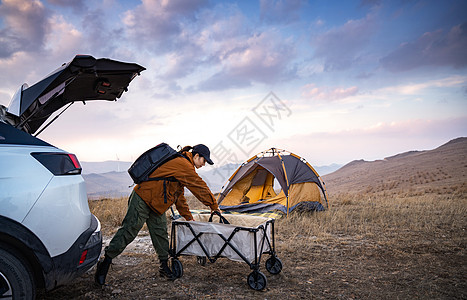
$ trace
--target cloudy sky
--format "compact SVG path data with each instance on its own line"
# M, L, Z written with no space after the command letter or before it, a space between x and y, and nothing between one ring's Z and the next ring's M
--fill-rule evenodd
M285 149L303 156L314 165L344 164L356 159L375 160L406 151L432 149L454 138L467 135L467 1L386 1L382 0L338 1L263 0L253 1L159 0L0 0L0 104L7 106L12 96L22 83L33 84L77 54L87 54L140 64L147 69L130 84L129 89L117 102L76 103L38 137L75 154L81 161L134 160L141 152L163 141L173 146L203 143L211 147L214 161L219 165L232 161L242 161L270 147Z

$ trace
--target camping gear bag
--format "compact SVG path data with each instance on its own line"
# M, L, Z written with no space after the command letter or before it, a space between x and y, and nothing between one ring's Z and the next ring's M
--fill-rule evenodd
M265 276L259 269L262 253L271 255L266 261L266 268L269 273L274 274L280 273L282 269L282 263L276 255L274 237L274 219L256 216L235 214L222 215L216 211L210 214L193 214L194 221L184 221L180 219L172 222L171 238L169 251L171 258L173 273L178 277L183 276L183 267L178 257L182 255L191 255L198 256L198 263L203 264L208 260L213 264L219 257L225 257L231 260L247 263L253 271L247 278L248 285L254 290L263 290L268 282ZM213 223L213 214L217 214Z
M148 150L139 156L136 160L130 167L128 170L130 176L136 184L149 180L149 175L157 168L169 160L176 157L182 155L165 143L162 143Z

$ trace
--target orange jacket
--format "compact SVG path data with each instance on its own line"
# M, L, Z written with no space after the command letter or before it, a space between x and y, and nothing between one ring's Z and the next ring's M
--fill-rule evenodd
M174 177L179 182L163 181L145 181L135 186L134 190L148 205L152 209L161 215L165 213L170 206L175 203L177 209L182 216L187 220L193 219L188 206L184 193L184 187L188 188L195 197L204 204L214 210L218 210L218 205L212 193L207 185L196 172L194 167L193 156L191 152L182 153L189 159L182 157L178 157L165 163L154 171L149 177ZM164 197L164 183L166 186L166 200Z

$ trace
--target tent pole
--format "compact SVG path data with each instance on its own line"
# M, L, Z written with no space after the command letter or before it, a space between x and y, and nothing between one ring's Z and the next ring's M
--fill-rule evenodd
M287 187L287 191L286 200L287 208L286 215L288 219L289 211L289 184L287 175L285 167L284 162L278 151L277 154L280 160L281 160L281 164L283 169L286 181Z
M226 187L229 182L232 181L232 180L238 172L244 165L257 158L258 156L258 154L254 156L247 160L247 162L242 163L224 184L222 187L220 192L216 200L218 204L221 204L227 194L227 192L224 196L224 187ZM222 195L222 199L220 199L221 197Z

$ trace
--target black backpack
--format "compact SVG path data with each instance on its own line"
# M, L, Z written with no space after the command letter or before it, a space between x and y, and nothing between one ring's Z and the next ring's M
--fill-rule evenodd
M139 156L136 160L130 167L128 170L130 176L133 180L135 184L150 180L160 180L163 178L149 178L150 174L157 168L166 162L172 159L183 155L178 152L165 143L162 143L148 150Z

